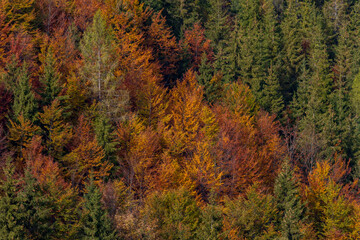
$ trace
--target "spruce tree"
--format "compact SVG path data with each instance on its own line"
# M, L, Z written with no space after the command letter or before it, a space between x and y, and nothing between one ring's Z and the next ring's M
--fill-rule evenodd
M220 239L222 233L223 225L223 215L221 210L221 206L218 205L215 200L216 195L215 194L213 190L212 190L210 194L209 203L202 211L201 214L201 223L197 231L197 235L196 239L202 240L213 240Z
M204 87L204 96L206 100L210 103L213 103L220 98L222 85L221 83L222 77L219 73L214 73L214 70L212 66L212 63L207 60L206 54L203 54L201 64L199 68L198 83Z
M61 90L60 82L61 74L58 73L56 69L56 64L54 56L52 50L49 48L45 56L45 59L43 64L44 66L44 72L42 76L40 78L40 82L42 85L42 90L40 93L41 99L42 97L41 102L40 101L41 106L46 106L51 104L55 99L59 98L59 95L62 89Z
M230 27L228 21L229 16L226 11L228 7L224 0L209 0L209 8L208 19L205 25L206 29L206 34L207 38L211 40L211 44L215 51L215 53L218 53L219 49L224 47L225 43L229 40Z
M116 239L115 232L112 227L111 221L106 210L102 206L101 200L102 196L99 189L91 179L86 188L86 192L84 196L83 214L82 218L81 235L81 239L96 240L111 240Z
M21 114L26 119L32 121L35 119L37 106L34 93L32 91L29 79L29 76L27 68L27 64L25 63L20 67L18 67L14 57L11 62L7 66L8 72L4 75L3 80L7 86L12 92L14 97L13 104L12 109L13 107L13 119L17 119Z
M20 209L23 214L21 221L24 228L24 234L30 239L50 239L53 233L53 229L51 216L50 201L41 189L40 185L30 172L30 168L25 170L25 175L24 180L25 184L22 190L19 195L21 201L21 205Z
M304 205L301 201L300 196L300 189L294 177L294 173L288 160L285 160L282 167L282 170L277 177L275 182L274 191L276 206L278 213L278 218L279 230L281 231L283 239L290 239L288 240L297 239L301 239L302 235L300 229L300 225L304 219L305 215L305 211Z
M14 177L15 168L11 162L8 158L6 165L3 169L5 177L5 181L1 181L0 190L1 188L0 209L0 239L8 240L11 239L23 239L24 226L20 223L23 216L22 210L20 208L21 204L21 200L18 195L18 187L19 181Z
M114 155L116 149L115 147L117 143L114 140L113 127L111 124L110 120L104 115L98 115L95 117L94 124L94 128L96 136L97 141L102 148L104 149L105 155L105 159L112 162L115 162Z

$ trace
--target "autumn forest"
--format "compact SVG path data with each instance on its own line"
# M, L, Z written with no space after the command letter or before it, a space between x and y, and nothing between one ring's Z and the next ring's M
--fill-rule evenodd
M150 239L155 240L179 239L223 240L268 239L296 240L327 239L360 239L360 65L360 1L353 0L0 0L0 239L8 240L63 239L114 240Z

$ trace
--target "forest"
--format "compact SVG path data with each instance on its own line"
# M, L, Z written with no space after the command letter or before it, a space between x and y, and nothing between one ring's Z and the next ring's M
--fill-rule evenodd
M342 239L360 239L360 43L360 1L348 0L0 0L0 239L43 240L67 239L110 240L116 239L183 240L187 239L214 240L277 239L281 240Z

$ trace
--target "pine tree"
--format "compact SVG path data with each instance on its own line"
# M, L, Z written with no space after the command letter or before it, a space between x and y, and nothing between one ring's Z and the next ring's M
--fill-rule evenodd
M288 160L285 160L283 164L282 170L276 179L274 189L275 201L277 210L279 228L281 232L284 239L301 239L302 235L300 229L300 225L305 218L305 211L304 205L301 201L300 196L300 191L299 186L296 181L294 177L294 173Z
M249 239L272 239L277 237L273 226L275 222L276 211L273 197L259 192L257 184L249 188L246 192L246 196L241 196L234 200L227 200L225 203L225 231L227 232L230 239L244 238Z
M0 199L0 239L24 239L24 227L21 222L23 215L21 208L21 200L18 194L18 187L19 181L14 177L15 168L11 162L8 158L6 165L3 169L5 177L5 180L1 182L0 187L2 192Z
M160 193L155 193L146 199L144 212L146 217L155 224L146 235L153 235L155 239L195 239L196 230L197 230L200 224L200 211L194 198L185 189L181 188L181 189Z
M95 184L91 178L89 182L86 187L86 192L84 196L83 214L82 218L81 235L81 239L92 240L111 240L116 239L115 231L112 227L111 221L106 210L102 206L101 200L102 196L98 188Z

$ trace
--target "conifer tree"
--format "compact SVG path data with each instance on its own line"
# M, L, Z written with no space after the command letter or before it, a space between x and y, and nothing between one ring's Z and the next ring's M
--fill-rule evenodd
M203 240L215 240L220 238L222 234L223 224L223 215L221 210L221 206L218 205L215 200L216 195L215 191L212 190L210 194L209 203L209 204L205 206L201 213L201 223L197 231L197 235L196 239Z
M106 210L103 207L101 201L102 196L98 188L95 184L91 178L89 182L86 187L86 192L84 196L83 214L82 219L81 235L81 239L92 240L111 240L116 239L115 231L112 227L111 221Z
M276 179L274 189L275 200L277 211L280 230L284 239L301 239L302 234L300 230L300 225L305 217L304 206L300 198L300 191L299 186L296 182L294 177L294 173L288 160L285 160L283 164L282 170Z
M196 230L197 230L200 224L200 211L196 203L195 199L191 196L189 192L182 188L180 189L162 193L155 193L146 200L145 212L145 216L155 223L155 224L148 234L149 235L153 235L155 239L195 239Z
M59 98L59 95L62 89L61 90L60 82L61 74L57 72L56 68L56 64L53 52L52 52L51 48L49 48L46 53L43 65L43 74L40 78L40 81L42 85L42 90L40 94L41 98L41 106L47 106L51 104L55 99Z
M53 234L53 229L51 217L50 202L46 195L42 191L39 184L29 171L31 170L27 168L25 171L24 184L23 188L19 195L21 201L21 205L20 210L22 211L23 215L21 220L24 228L24 235L30 239L49 239Z
M17 67L17 64L14 58L9 64L7 67L9 72L5 75L3 80L7 86L11 89L14 97L13 106L13 119L17 119L21 114L26 119L32 121L35 119L36 111L37 106L34 93L32 91L31 86L29 80L29 76L26 62L21 67Z
M105 155L105 160L107 160L113 162L115 161L114 156L116 149L115 147L117 143L114 140L113 127L110 122L106 115L99 115L95 117L94 125L94 129L96 136L97 141L99 145L100 146L104 149Z
M204 97L209 103L213 103L221 97L221 90L222 88L221 83L222 77L220 73L214 73L213 64L209 61L208 60L205 54L203 54L200 67L199 66L199 71L198 80L199 84L204 87Z
M206 34L207 38L211 40L212 47L215 49L215 53L217 53L219 48L223 49L225 45L229 38L230 28L228 21L229 17L226 10L223 9L228 9L227 3L222 0L209 0L209 10L208 17L207 21L205 25L206 29Z
M18 187L19 181L14 177L15 168L11 162L8 158L6 165L3 169L5 177L5 180L1 181L0 188L1 188L0 207L0 239L24 239L24 227L21 222L23 215L22 211L20 208L21 204L21 200L18 194Z

